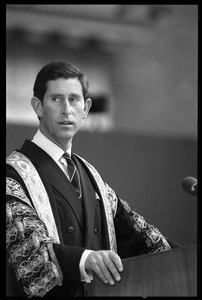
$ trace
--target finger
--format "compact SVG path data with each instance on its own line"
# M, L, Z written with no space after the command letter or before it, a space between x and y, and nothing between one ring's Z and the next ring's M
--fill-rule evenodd
M123 266L121 258L115 253L116 252L111 251L110 250L109 255L111 259L114 263L119 272L122 272L123 270Z
M85 265L86 269L89 271L93 271L104 283L108 283L108 281L105 277L100 267L103 263L103 262L100 250L89 254L86 260Z
M113 284L113 279L117 280L115 281L120 281L121 279L121 277L117 269L115 263L114 265L113 259L112 261L109 255L108 257L104 257L103 259L104 261L104 265L107 270L106 272L105 269L101 270L104 272L105 271L105 276L107 276L106 278L111 281L111 284Z
M109 282L106 277L102 270L102 268L97 264L95 264L93 268L93 270L96 274L103 282L107 284L108 282L109 284Z
M109 259L103 259L102 263L101 261L99 265L99 266L102 272L102 273L107 281L110 285L114 285L115 282L113 278L113 274L110 271L110 269L113 269L113 266L111 266L109 267L110 264L114 265L113 264ZM117 281L120 280L117 275L116 279Z

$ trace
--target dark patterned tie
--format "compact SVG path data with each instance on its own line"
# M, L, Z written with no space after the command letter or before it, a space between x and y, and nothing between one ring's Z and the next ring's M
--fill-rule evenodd
M69 178L77 194L79 199L81 199L82 193L81 189L80 178L79 173L75 164L71 158L67 153L64 153L63 156L66 160L67 162Z

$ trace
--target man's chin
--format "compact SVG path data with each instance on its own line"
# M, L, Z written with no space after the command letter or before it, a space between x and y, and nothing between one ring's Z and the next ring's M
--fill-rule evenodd
M70 134L61 135L60 140L64 142L67 141L72 140L72 139L74 136L74 134L68 133Z

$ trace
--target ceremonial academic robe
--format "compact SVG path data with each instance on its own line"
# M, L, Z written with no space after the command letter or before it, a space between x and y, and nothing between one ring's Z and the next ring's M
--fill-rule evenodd
M99 182L94 178L87 165L78 155L72 155L80 174L82 190L82 201L79 200L71 184L64 173L51 157L39 147L30 141L26 140L19 152L23 153L32 162L39 174L48 195L56 225L60 242L58 243L53 243L53 251L56 257L62 276L62 285L55 285L45 292L44 296L81 296L90 294L89 285L81 283L79 264L82 253L86 249L98 250L103 249L111 249L109 229L110 226L114 228L116 233L115 235L117 252L121 258L150 253L170 249L169 244L159 231L153 226L146 223L142 216L131 210L127 203L122 200L107 186L106 191L114 197L116 197L116 208L114 208L114 217L113 224L109 224L107 217L106 208L103 203L102 194L99 187ZM23 189L30 200L30 196L22 179L12 166L7 165L7 177L15 180ZM7 201L15 201L20 202L19 197L15 199L15 194L7 196ZM23 283L19 283L17 287L16 293L22 294ZM11 274L12 279L15 280L15 275ZM12 274L13 269L9 266ZM8 258L10 254L8 250Z

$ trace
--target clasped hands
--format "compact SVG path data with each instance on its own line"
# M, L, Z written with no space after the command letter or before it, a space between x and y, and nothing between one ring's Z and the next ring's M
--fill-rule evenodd
M116 280L117 281L121 281L121 277L119 272L123 272L123 265L121 259L116 253L111 250L102 250L98 251L94 251L89 254L86 260L85 264L85 268L87 273L92 275L94 271L98 277L105 283L109 283L110 285L114 285Z

